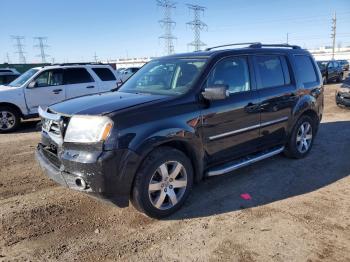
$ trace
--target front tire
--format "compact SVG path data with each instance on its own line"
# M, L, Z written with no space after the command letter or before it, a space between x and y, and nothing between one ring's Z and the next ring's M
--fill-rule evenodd
M289 157L298 159L306 157L310 151L313 145L314 138L316 133L316 120L307 115L302 115L298 120L294 127L289 139L289 141L286 147L285 155Z
M187 198L193 185L193 171L191 162L185 154L176 149L168 147L160 147L151 152L144 161L136 175L132 195L132 203L136 209L151 217L159 219L171 215L181 207Z
M7 106L0 106L0 133L8 133L12 132L16 130L20 124L21 119L19 114L18 111L11 107Z

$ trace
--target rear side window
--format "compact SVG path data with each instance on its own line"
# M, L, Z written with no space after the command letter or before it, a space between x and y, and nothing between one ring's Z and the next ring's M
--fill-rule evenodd
M64 83L67 84L74 84L85 83L94 82L93 78L91 76L85 68L69 68L64 70Z
M106 68L92 68L93 71L97 74L100 79L100 80L105 81L112 81L116 80L115 76L114 75L111 71L110 69Z
M264 55L265 56L256 56L257 68L260 76L261 82L261 88L268 88L282 86L290 84L290 79L287 64L286 66L285 57Z
M0 72L3 73L12 73L12 71L10 70L4 69L0 69Z
M295 55L295 61L296 67L300 80L303 84L312 83L317 81L317 77L316 74L312 61L310 57L306 55Z

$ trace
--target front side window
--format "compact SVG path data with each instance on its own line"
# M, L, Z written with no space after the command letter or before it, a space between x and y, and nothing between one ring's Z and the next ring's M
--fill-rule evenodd
M63 74L62 70L47 70L42 73L36 78L36 87L57 86L63 84Z
M312 83L317 81L317 77L316 74L312 61L310 57L306 55L296 55L295 58L296 70L297 68L298 75L300 79L303 84Z
M64 69L64 84L70 85L68 84L74 84L87 83L94 82L93 78L91 76L85 68L66 68L68 69Z
M122 85L119 91L125 92L157 94L174 95L174 96L184 94L190 90L195 80L199 75L206 62L206 59L200 59L192 58L187 59L173 58L175 59L159 60L154 60L145 65L138 71L126 82Z
M22 86L25 83L40 70L36 69L30 69L24 73L17 78L9 84L9 86L18 87Z
M231 58L227 58L222 60L217 63L209 75L207 82L207 87L214 87L217 85L223 85L227 86L229 93L236 93L248 91L250 90L250 86L249 69L248 65L247 58L243 57L233 57Z
M273 87L284 86L285 84L289 84L290 80L285 82L285 80L281 58L278 56L273 56L266 55L262 56L256 56L257 68L260 76L261 82L261 87L259 88L269 88Z

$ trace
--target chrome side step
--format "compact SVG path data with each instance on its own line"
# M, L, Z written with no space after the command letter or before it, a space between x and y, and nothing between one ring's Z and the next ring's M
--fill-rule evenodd
M224 174L249 165L259 161L273 156L278 154L282 152L285 148L284 146L280 147L276 147L271 150L266 151L256 154L252 156L248 156L244 158L235 161L224 165L219 167L214 168L210 170L206 173L206 176L215 176Z

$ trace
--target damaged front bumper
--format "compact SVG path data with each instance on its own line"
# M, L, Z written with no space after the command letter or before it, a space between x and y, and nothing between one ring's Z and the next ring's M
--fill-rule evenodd
M46 148L46 146L40 143L37 148L36 153L36 157L42 169L47 176L56 182L63 186L86 193L92 196L106 200L111 202L119 207L128 207L130 194L134 176L137 170L140 160L139 156L131 150L123 149L99 152L93 151L83 151L67 149L63 150L60 154L56 155Z

